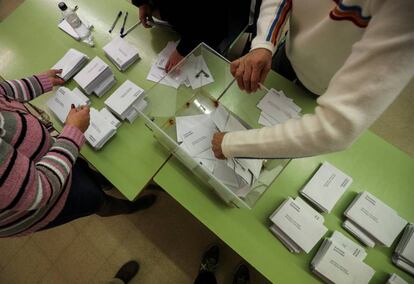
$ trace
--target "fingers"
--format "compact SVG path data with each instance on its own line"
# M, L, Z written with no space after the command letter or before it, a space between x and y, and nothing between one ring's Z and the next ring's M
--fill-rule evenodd
M239 87L241 90L245 90L244 82L243 81L244 68L244 63L245 62L241 61L239 67L237 69L235 76L236 79Z
M245 71L243 75L243 83L246 91L249 93L252 91L251 81L252 67L250 64L246 64L245 67Z
M62 85L66 82L61 78L58 77L54 78L56 77L51 77L50 80L53 86Z
M236 76L236 72L240 64L240 59L236 59L238 60L233 61L230 66L230 71L234 78Z
M165 67L165 71L168 73L172 67L171 66L172 64L171 59L169 59L166 64Z
M48 72L49 74L47 75L51 76L55 76L62 73L63 70L61 69L52 69Z
M252 92L256 92L259 87L258 82L259 84L260 74L261 76L260 68L256 67L258 66L253 66L252 71L250 82L251 90Z
M212 150L216 158L221 159L226 159L226 158L223 153L222 150L221 146L225 133L217 132L219 133L215 133L212 140Z

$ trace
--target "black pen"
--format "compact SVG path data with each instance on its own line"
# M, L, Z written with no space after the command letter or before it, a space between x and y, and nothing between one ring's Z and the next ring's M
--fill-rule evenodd
M124 38L127 34L133 30L142 23L140 22L142 21L138 21L137 23L132 26L127 30L126 29L125 33L121 34L121 38Z
M119 19L122 15L122 11L119 11L119 12L116 18L109 31L109 33L111 33L116 25Z
M120 34L121 36L124 32L126 21L128 16L128 12L126 12L125 15L122 27L121 28Z

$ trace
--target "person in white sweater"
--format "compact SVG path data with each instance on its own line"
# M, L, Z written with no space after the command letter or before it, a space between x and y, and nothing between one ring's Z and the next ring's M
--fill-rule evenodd
M414 75L414 0L409 0L262 0L257 27L257 34L252 43L251 52L231 63L231 71L237 80L239 87L249 92L257 91L259 82L263 82L270 69L272 58L281 35L283 25L288 21L289 29L286 45L286 55L299 81L309 90L319 96L315 112L271 127L225 133L216 133L212 142L214 152L217 158L244 157L271 158L290 158L312 156L346 149L376 120L410 82Z

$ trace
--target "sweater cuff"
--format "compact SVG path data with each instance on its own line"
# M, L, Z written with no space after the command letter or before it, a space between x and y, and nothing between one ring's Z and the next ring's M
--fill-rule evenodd
M253 40L251 49L250 51L254 50L255 49L264 48L272 52L272 54L273 56L276 51L276 47L270 42L266 41L255 41Z
M232 133L230 132L231 133L226 133L223 138L221 146L222 151L223 155L227 158L233 158L234 156L232 152L231 141L232 137Z
M79 148L81 148L85 142L85 137L83 133L76 127L71 125L65 125L59 137L63 137L68 138L74 142Z
M40 74L42 75L36 75L36 76L39 80L43 88L45 93L49 92L53 89L53 85L50 80L48 76L44 74Z

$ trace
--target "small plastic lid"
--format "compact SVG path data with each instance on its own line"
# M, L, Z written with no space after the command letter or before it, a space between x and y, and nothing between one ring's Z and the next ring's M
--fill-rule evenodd
M67 6L64 2L60 2L58 5L58 7L59 7L61 11L63 11L67 10L68 7Z

